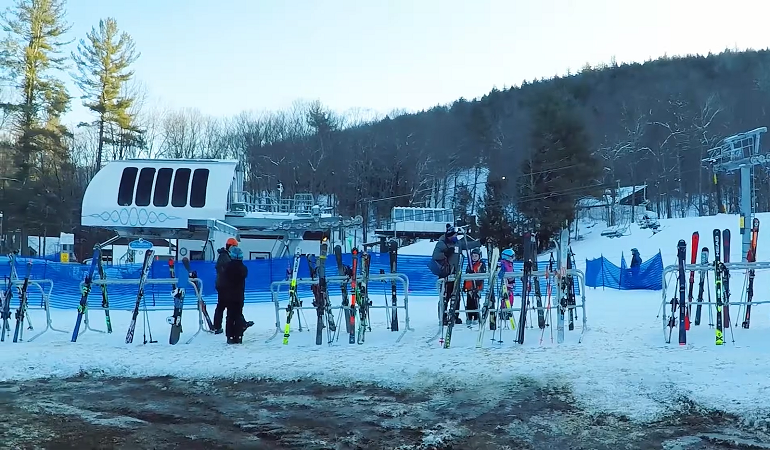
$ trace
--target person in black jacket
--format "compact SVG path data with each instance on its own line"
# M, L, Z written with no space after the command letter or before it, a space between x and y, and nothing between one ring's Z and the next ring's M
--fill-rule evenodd
M458 251L472 250L478 248L482 245L481 241L468 239L464 236L462 239L458 239L458 234L455 228L449 225L443 237L437 241L432 256L431 260L428 264L429 270L440 279L447 278L451 275L457 273L459 269L459 255ZM442 300L444 304L444 315L442 320L445 325L448 321L448 317L447 312L449 308L449 301L452 295L454 288L454 281L449 281L445 283L444 296ZM456 325L464 322L458 316L455 320Z
M238 344L242 343L243 334L246 328L243 319L243 310L245 298L245 285L248 271L243 262L243 252L238 246L232 246L229 252L230 260L224 268L222 275L224 283L223 289L225 292L227 315L226 316L225 331L228 344Z
M224 311L229 301L224 294L225 290L222 285L223 274L226 266L231 261L230 252L231 248L239 246L237 240L233 238L228 238L225 247L219 249L217 261L215 267L216 272L215 285L218 295L213 321L214 331L215 334L223 334L222 326ZM254 321L246 321L244 317L243 322L245 330L254 325Z

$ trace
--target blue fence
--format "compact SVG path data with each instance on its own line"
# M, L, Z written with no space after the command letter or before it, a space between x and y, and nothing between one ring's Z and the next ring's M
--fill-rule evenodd
M662 289L662 283L663 265L661 253L659 252L654 257L644 262L638 268L628 268L624 256L621 256L621 267L617 266L604 257L586 261L586 285L590 287L605 287L623 290L658 290Z
M17 275L21 278L25 277L27 260L32 262L30 279L35 280L50 279L54 284L50 302L53 308L75 308L80 300L80 287L89 266L80 264L51 262L41 259L31 259L20 257L16 260ZM291 267L292 258L244 261L249 273L246 286L246 303L271 302L269 287L273 281L285 280L287 269ZM410 295L436 295L436 277L426 268L430 257L398 255L398 272L407 275L409 279ZM131 309L136 299L137 285L112 285L107 288L111 307L117 309ZM207 301L216 301L214 262L191 261L191 269L197 272L204 285L203 294ZM169 285L146 285L145 294L148 305L167 307L173 306ZM115 266L105 265L106 279L138 279L141 269L141 264ZM388 254L372 253L370 275L378 275L380 271L389 272L389 258ZM376 281L369 284L370 297L390 297L390 282ZM169 278L168 262L163 259L154 261L148 278ZM190 288L187 282L188 275L181 263L177 263L176 274L182 287ZM327 259L326 272L328 276L339 274L334 256ZM10 268L7 258L0 258L0 279L10 276ZM306 261L303 257L299 271L298 278L309 278L309 269ZM30 292L29 300L32 305L40 304L42 297L33 288ZM312 296L309 285L299 285L299 296L306 298ZM94 289L91 293L91 303L101 298L100 290ZM339 295L338 285L329 285L329 291L332 296ZM351 265L352 255L344 254L342 264ZM543 296L546 292L546 280L541 277L540 282ZM523 262L514 262L514 270L523 270ZM521 282L516 284L516 294L520 296ZM398 288L399 296L403 294L400 283ZM576 283L576 293L580 289Z

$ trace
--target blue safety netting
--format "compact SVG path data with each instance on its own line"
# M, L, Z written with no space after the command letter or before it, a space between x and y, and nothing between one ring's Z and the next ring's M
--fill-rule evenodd
M42 259L18 257L16 261L17 276L22 279L26 274L27 261L31 261L30 280L52 280L53 286L50 302L52 308L76 308L80 300L80 287L90 265L53 262ZM246 284L245 302L252 303L272 301L269 287L272 282L285 280L287 269L291 270L292 258L243 261L249 272ZM425 295L437 295L436 286L437 279L426 267L431 257L421 256L398 255L398 272L406 275L409 280L409 294L414 296ZM110 307L116 309L132 309L137 296L137 284L125 285L109 285L108 292ZM191 270L196 271L203 284L203 296L208 301L216 301L214 262L202 261L191 261ZM145 296L148 306L173 307L169 285L146 285ZM104 265L107 279L138 279L141 271L141 264ZM389 254L371 253L371 275L389 272ZM390 298L391 293L390 281L371 281L369 287L370 297ZM148 278L169 278L168 262L164 258L154 260ZM188 274L180 262L176 263L176 274L181 286L189 289ZM10 267L7 257L0 257L0 280L10 275ZM41 306L42 298L38 290L30 289L28 298L31 305ZM327 276L337 275L338 271L335 258L331 255L326 264ZM306 259L302 257L298 278L309 278L309 270ZM101 305L101 290L96 288L91 291L90 302ZM309 285L298 285L299 295L304 298L312 297ZM341 295L339 285L329 284L330 296ZM547 292L547 280L542 276L539 281L543 295ZM351 266L352 254L343 254L343 264ZM523 262L514 262L514 270L523 271ZM516 282L515 294L520 296L522 283ZM403 287L397 283L398 296L403 295ZM575 283L575 293L579 295L579 285ZM284 293L289 288L283 285L281 289Z
M640 289L653 290L660 290L662 286L663 263L661 253L659 252L654 257L642 263L639 267L631 268L627 267L624 255L621 256L621 263L620 268L603 256L599 258L586 261L586 287L605 287L623 290L636 290Z

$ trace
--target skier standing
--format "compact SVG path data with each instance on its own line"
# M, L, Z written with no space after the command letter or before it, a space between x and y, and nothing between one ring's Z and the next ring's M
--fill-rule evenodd
M442 238L437 241L433 252L431 260L428 264L429 270L440 279L449 277L452 273L459 273L459 255L455 250L464 251L478 248L483 244L478 240L468 240L466 236L462 240L458 240L456 229L450 225ZM446 325L448 321L447 311L450 298L454 289L454 282L447 281L445 284L445 290L443 299L444 305L444 314L443 321ZM457 316L456 324L462 324L462 320Z
M215 286L218 294L213 323L215 335L223 333L222 326L224 311L227 306L229 301L226 297L226 290L222 285L223 274L225 269L231 258L229 253L232 248L238 246L237 240L231 237L226 241L226 245L218 250L218 257L215 267L216 271ZM247 321L243 317L244 330L254 325L253 321Z
M230 261L225 265L223 272L223 277L227 311L225 329L228 344L238 344L242 343L243 334L246 328L243 321L243 310L245 298L245 284L248 271L243 262L243 252L238 246L231 246L229 253L230 257Z
M479 280L473 281L469 280L464 282L464 289L467 294L467 298L466 309L471 310L479 309L479 296L484 284L483 280ZM471 251L471 259L466 269L466 273L486 273L487 269L486 265L481 259L481 252L479 248L476 248ZM480 319L479 312L468 312L466 315L466 324L471 325L476 325Z

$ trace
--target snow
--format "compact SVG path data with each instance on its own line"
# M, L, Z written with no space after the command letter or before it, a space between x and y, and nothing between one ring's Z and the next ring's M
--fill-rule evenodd
M315 311L303 310L303 326L309 321L312 329L299 332L294 320L289 345L282 345L282 333L268 343L264 342L276 332L274 304L246 305L245 316L257 323L246 333L243 346L227 346L224 336L202 333L190 344L183 344L197 329L196 311L185 311L181 344L169 346L167 311L149 312L153 336L160 343L143 345L141 315L132 345L123 343L131 313L123 311L111 311L114 334L84 333L75 344L70 342L71 333L48 332L36 340L19 344L1 343L6 349L0 353L0 381L72 376L81 373L110 376L174 376L189 379L220 377L242 378L313 379L332 384L372 383L393 388L425 390L444 388L476 389L480 395L500 395L500 386L518 382L532 382L570 387L576 402L591 411L617 413L639 421L655 420L679 399L687 398L699 405L743 416L748 424L770 413L765 396L770 389L770 349L770 309L761 304L753 310L751 330L734 327L738 307L733 307L733 326L726 330L726 346L714 346L714 332L706 323L690 329L687 346L679 347L675 330L672 344L664 343L660 291L622 291L587 289L588 327L580 344L582 320L577 320L574 332L565 330L565 344L556 344L547 327L542 341L539 328L527 329L524 346L514 343L514 331L504 330L502 345L486 339L483 349L475 349L477 330L456 326L451 349L440 348L437 340L428 341L437 331L436 297L409 297L411 328L397 344L398 333L387 330L385 311L372 309L372 329L363 345L349 345L344 334L332 345L315 346ZM615 239L601 238L597 229L572 246L581 259L604 256L619 259L621 253L637 246L645 259L662 250L664 263L673 264L677 239L689 240L694 229L701 233L701 244L711 248L711 229L731 227L733 238L732 261L739 260L737 216L720 215L715 217L661 220L662 232L650 238L651 232L632 227L631 236ZM50 312L54 327L71 331L77 312L56 310ZM768 291L768 273L757 272L757 297ZM43 310L30 311L35 330L42 330L45 316ZM104 314L94 309L90 314L91 326L104 329ZM383 306L390 296L379 291L371 294L375 306ZM737 299L743 274L734 273L733 298ZM430 254L433 243L415 243L410 251L417 252L419 244ZM769 253L760 235L758 256ZM282 327L286 317L283 302L279 314ZM770 224L770 214L759 214L760 219ZM404 310L398 310L404 328ZM332 297L333 304L339 304L340 297ZM311 305L311 299L304 298L304 305Z

